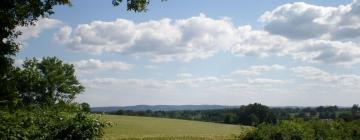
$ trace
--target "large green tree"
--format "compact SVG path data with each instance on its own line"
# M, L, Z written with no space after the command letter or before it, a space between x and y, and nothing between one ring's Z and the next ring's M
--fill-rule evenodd
M57 5L71 5L70 0L1 0L0 3L0 69L0 104L15 105L18 98L16 93L19 87L14 79L13 72L15 71L15 67L13 65L14 58L19 49L19 44L14 41L21 33L20 31L16 31L16 27L23 26L27 26L35 24L39 18L47 17L54 13L53 7ZM127 10L131 11L140 12L146 11L146 8L150 0L127 0ZM113 0L112 2L115 7L119 5L124 2L121 0Z
M25 26L32 25L37 20L41 17L45 17L53 13L52 9L54 5L59 5L70 4L69 0L2 0L0 3L0 66L1 64L0 73L0 101L3 102L13 103L16 99L16 83L12 75L12 71L14 70L13 63L13 58L19 49L19 44L16 43L15 40L22 32L16 31L16 27L21 26Z
M80 94L84 89L84 88L77 79L75 75L75 70L73 65L64 63L59 59L55 57L47 57L39 61L35 58L26 60L23 65L23 68L17 70L16 78L17 84L18 94L23 104L43 104L50 105L55 104L60 102L67 103L71 102L75 97L75 95Z

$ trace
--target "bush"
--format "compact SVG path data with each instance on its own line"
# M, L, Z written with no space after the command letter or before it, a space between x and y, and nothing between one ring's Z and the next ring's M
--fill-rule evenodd
M107 123L102 122L98 120L95 116L81 112L74 113L54 111L47 109L33 109L29 110L23 109L19 109L14 112L0 111L0 137L3 139L58 139L67 140L74 139L78 140L87 139L93 139L101 137L103 134L103 128L107 126Z
M360 140L360 121L347 122L341 121L335 121L313 120L309 121L295 120L286 120L274 125L268 124L262 124L258 126L257 130L253 131L254 132L248 134L245 139L248 140L313 140L311 139L318 140L342 140L340 139L349 140Z
M308 140L313 139L313 133L314 133L312 129L308 129L311 127L301 121L297 120L295 121L283 121L276 125L267 124L263 124L259 125L257 129L254 133L250 133L247 137L246 139L251 140Z

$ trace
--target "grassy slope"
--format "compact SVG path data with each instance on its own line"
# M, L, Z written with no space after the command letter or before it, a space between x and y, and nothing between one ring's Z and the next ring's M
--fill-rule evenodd
M101 117L115 125L105 129L105 134L104 139L228 139L233 137L233 135L240 135L251 129L251 127L242 126L238 125L232 125L213 123L194 121L181 120L173 119L157 118L145 117L123 116L111 115L105 115Z

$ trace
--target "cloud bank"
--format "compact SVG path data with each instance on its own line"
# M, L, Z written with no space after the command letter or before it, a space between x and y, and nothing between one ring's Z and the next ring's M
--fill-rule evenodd
M118 19L114 21L96 21L86 24L82 24L74 28L68 26L64 27L55 35L55 39L59 43L66 45L73 51L94 54L112 53L143 58L149 58L154 62L163 62L176 60L188 62L194 59L205 59L213 56L220 52L229 52L234 55L239 56L253 56L266 57L274 55L279 56L291 56L294 60L316 63L351 65L359 63L360 54L359 39L356 38L360 35L360 14L356 14L359 8L360 2L356 0L349 4L336 7L328 7L312 5L301 2L282 5L271 11L265 12L258 20L264 24L264 30L255 30L249 25L235 27L230 18L213 19L203 14L189 18L173 20L169 19L154 20L138 23L125 19Z

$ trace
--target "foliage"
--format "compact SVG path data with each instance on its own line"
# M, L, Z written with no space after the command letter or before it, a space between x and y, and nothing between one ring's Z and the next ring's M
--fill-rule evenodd
M54 13L53 7L57 5L71 5L69 0L2 0L0 4L0 94L0 139L91 139L99 137L103 134L102 128L106 125L98 121L82 111L89 112L90 108L88 104L84 103L81 105L81 111L77 111L76 116L73 111L79 110L80 107L71 105L73 100L77 94L81 93L84 89L76 78L73 65L66 64L55 57L49 57L45 58L40 62L34 58L26 60L22 68L16 68L13 64L13 59L19 49L19 44L15 41L21 33L16 27L33 25L41 18L47 17ZM145 11L148 2L144 3L144 0L128 0L128 10L133 10L137 12ZM118 5L113 2L114 6Z
M253 132L248 134L245 139L248 140L307 140L311 139L318 140L338 140L342 139L351 140L356 140L360 139L360 121L347 122L341 121L336 121L314 120L309 121L295 120L285 120L275 125L267 124L262 124L258 126L257 130Z
M109 113L112 114L120 115L141 116L170 118L211 122L231 124L240 124L256 126L262 123L270 123L274 124L280 122L281 120L302 119L306 121L315 119L332 120L343 120L347 122L360 119L360 111L351 111L355 109L347 108L339 108L335 106L327 106L299 108L290 107L280 108L271 108L258 104L251 104L246 106L242 106L239 108L223 109L201 110L188 110L166 111L153 111L149 110L145 111L119 110L115 112Z
M45 17L53 13L52 8L56 5L64 5L69 4L69 0L2 0L0 3L0 66L1 64L0 73L0 94L0 100L3 104L7 104L11 105L16 104L17 100L15 94L16 90L16 83L13 78L12 71L14 70L13 63L13 57L19 49L19 45L14 41L21 32L15 30L19 26L25 26L32 25L41 17Z
M4 107L0 109L0 137L3 139L83 139L92 139L100 137L103 135L103 128L107 125L84 112L89 112L90 108L89 104L83 103L79 105L72 102L76 95L82 92L84 88L76 78L75 73L74 66L63 62L55 57L48 57L39 62L36 58L25 60L22 68L17 68L12 72L13 81L15 81L17 90L16 95L20 102L17 105L17 107L8 108Z
M39 109L27 107L28 108L19 109L14 112L0 111L0 137L3 139L81 139L91 139L101 137L103 134L103 128L109 124L98 120L96 117L78 111L76 112L65 112L55 108L49 109Z
M232 124L239 124L250 125L255 126L262 123L276 123L277 119L269 107L260 104L254 103L256 104L251 104L244 106L239 107L241 108L229 109L203 110L194 110L172 111L150 111L152 110L144 111L136 111L138 112L128 110L124 111L120 109L112 114L123 115L142 116L161 117L181 119L192 120L197 120L201 121L214 122Z
M127 0L127 10L131 11L132 10L136 12L142 12L147 10L146 8L149 3L149 0ZM116 6L120 5L120 2L121 4L123 0L113 0L112 2L114 6Z
M261 123L276 123L276 118L272 112L271 111L269 107L256 103L254 104L250 104L246 106L241 107L239 112L238 113L238 122L245 125L250 125L255 126Z
M127 5L127 9L128 11L141 12L145 12L147 11L147 7L150 2L150 0L127 0L126 5ZM124 0L112 0L112 4L115 6L119 6L123 1ZM166 0L162 0L160 1L164 1Z
M76 114L74 118L71 119L64 124L60 130L58 128L56 129L58 132L54 135L53 139L77 139L75 140L84 139L88 139L100 137L104 134L103 129L106 125L106 124L98 120L91 118L86 114L82 112Z
M14 60L13 59L19 49L19 44L15 41L18 36L22 33L16 29L18 28L16 27L33 25L41 18L47 17L54 13L53 7L57 5L71 5L70 0L2 0L0 3L0 67L0 94L0 106L7 106L11 108L16 105L19 101L16 94L18 90L17 84L13 72L17 70L13 65ZM131 11L140 12L144 12L150 0L127 0L127 10ZM123 0L113 0L113 5L118 6Z
M85 103L81 103L80 106L82 111L87 112L89 113L91 110L90 105L88 103L84 102Z
M26 105L31 104L41 104L52 105L56 103L62 102L69 103L74 99L76 95L82 92L84 88L77 79L75 75L75 70L73 65L64 63L59 59L55 57L47 57L43 58L41 62L34 58L25 60L22 69L17 68L16 75L17 87L20 100Z

